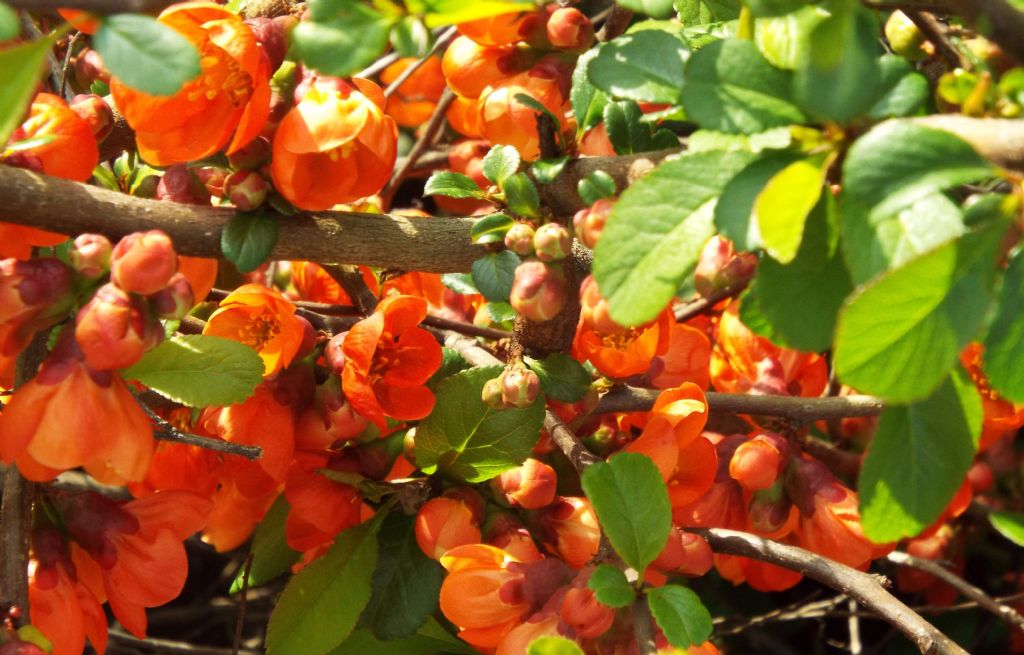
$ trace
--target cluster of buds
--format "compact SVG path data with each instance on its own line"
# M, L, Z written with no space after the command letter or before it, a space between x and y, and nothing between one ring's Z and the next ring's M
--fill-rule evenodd
M543 322L552 319L561 312L568 297L568 281L562 262L545 262L538 258L529 258L516 267L509 301L517 313L532 321Z
M602 198L592 205L577 212L573 218L573 225L576 237L582 244L591 249L595 248L602 233L615 201L607 198Z
M69 104L71 109L88 124L96 141L101 142L110 134L114 125L114 117L112 109L98 94L80 94L73 97Z
M482 399L484 403L495 409L524 408L532 404L536 399L540 391L541 385L540 380L537 374L521 363L508 367L497 377L487 381L482 389Z
M155 198L185 204L209 205L213 197L228 202L240 211L252 211L265 203L271 188L268 182L271 147L269 140L261 136L228 157L229 167L206 165L196 167L180 164L169 167L160 179Z
M96 370L113 370L130 366L139 360L146 350L156 346L163 339L163 329L157 319L179 319L185 316L193 304L193 294L190 284L183 274L177 272L177 257L170 239L164 232L154 230L125 236L113 249L106 237L90 234L81 235L74 241L70 257L76 270L86 279L97 280L109 269L111 281L101 286L89 302L80 309L76 317L75 336L90 367Z

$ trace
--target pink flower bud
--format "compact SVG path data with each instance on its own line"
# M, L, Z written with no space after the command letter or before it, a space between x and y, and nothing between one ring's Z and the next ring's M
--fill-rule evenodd
M507 248L519 255L524 257L533 254L533 244L535 233L534 229L529 225L525 223L515 223L506 234L504 241Z
M171 278L166 287L158 292L150 298L154 311L159 318L165 319L178 320L184 317L194 305L194 296L191 285L186 277L181 273L175 273Z
M548 506L554 500L557 484L557 475L552 467L531 457L517 468L506 471L491 481L492 489L512 507L521 507L525 509L537 509Z
M239 170L228 177L225 182L225 194L229 201L240 211L252 211L264 203L267 197L268 186L261 174L247 170Z
M581 497L556 497L555 501L540 512L539 521L544 532L546 545L574 569L580 569L596 556L600 540L600 530L596 515L589 501Z
M369 420L357 413L341 392L340 381L335 376L316 388L316 404L322 415L329 434L336 440L351 440L363 433L369 424Z
M287 52L288 46L285 27L284 23L264 17L257 17L244 20L256 38L258 45L267 57L270 71L276 71L282 63Z
M545 262L557 261L566 257L571 253L572 237L567 228L557 223L548 223L537 229L533 241L533 245L537 258Z
M146 232L137 232L122 238L114 248L111 255L111 281L125 291L145 295L155 294L166 286L177 269L177 257L170 238L163 232L158 230L153 230Z
M88 124L97 142L103 141L109 134L113 128L114 122L113 112L109 105L99 96L94 94L79 94L72 99L69 106L72 110Z
M573 224L577 239L588 248L595 248L605 226L608 217L614 205L614 199L600 199L591 206L576 213L573 219Z
M271 160L271 146L270 142L266 137L258 136L241 149L228 156L228 161L231 167L237 169L241 169L253 171L257 170Z
M329 370L335 375L340 377L344 369L346 358L343 349L344 342L347 336L348 332L343 332L333 336L327 343L325 347L324 354L325 362Z
M717 234L709 240L702 251L694 274L695 287L699 294L705 297L710 297L716 293L743 283L753 276L757 263L757 257L751 253L736 252L731 241Z
M0 355L13 356L28 344L35 332L50 327L63 319L73 302L71 269L57 258L38 258L24 261L11 258L0 261L0 326L7 329L0 330Z
M97 370L109 370L125 368L137 362L147 349L157 344L162 338L163 332L160 326L149 319L143 301L130 295L113 284L108 283L100 288L92 299L79 311L76 319L75 336L90 367Z
M97 51L90 49L85 49L74 59L73 68L76 82L79 88L84 89L89 89L93 83L98 80L108 84L110 80L110 74L105 67L104 62Z
M786 462L788 454L788 442L778 434L763 433L740 445L736 450L730 460L729 475L748 491L755 491L771 487L778 478Z
M155 196L159 200L163 200L185 204L210 205L210 193L201 181L185 164L179 164L171 167L166 170L158 183Z
M109 270L112 247L110 242L105 236L97 234L81 234L74 241L70 253L70 257L73 268L80 274L89 279L94 279L98 278Z
M568 291L568 285L564 271L559 264L547 264L537 259L530 259L520 264L515 271L510 301L517 312L532 321L541 322L549 320L560 313L566 302Z
M594 28L589 19L576 8L559 8L552 13L547 23L547 37L552 46L556 48L573 51L582 51L588 49L593 44L595 35Z
M481 395L481 400L490 407L499 410L507 408L503 395L503 390L502 377L498 377L486 381L483 387Z
M536 373L524 366L505 370L501 378L502 397L505 403L514 407L523 408L533 403L540 391L540 380Z
M189 169L193 176L201 185L205 189L206 203L209 203L209 196L220 198L225 196L225 183L231 171L225 168L216 166L201 166Z

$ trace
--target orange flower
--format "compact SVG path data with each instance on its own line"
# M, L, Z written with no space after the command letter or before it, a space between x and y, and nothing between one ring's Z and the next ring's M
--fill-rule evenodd
M990 386L982 367L983 346L976 342L968 345L962 352L960 357L961 361L981 395L984 414L979 450L986 450L1002 437L1024 426L1024 404L1012 403L1004 398Z
M44 143L0 158L8 163L40 171L48 175L83 182L89 179L99 160L98 148L91 127L59 97L48 93L38 93L32 102L27 120L11 135L11 142L33 139L47 139Z
M444 554L456 547L481 542L481 532L476 518L471 507L462 499L456 498L441 497L432 499L422 506L417 515L415 526L415 537L420 548L428 557L440 561Z
M527 37L531 28L541 26L539 13L535 12L515 12L486 17L462 23L457 26L459 33L468 37L479 44L492 46L510 44Z
M441 348L431 334L417 325L426 315L426 300L411 296L393 296L381 301L373 315L357 323L346 335L343 346L345 362L342 374L343 391L356 411L372 421L383 431L386 426L385 416L403 420L417 420L426 417L434 407L435 395L423 385L441 365Z
M283 118L274 137L271 173L275 187L291 203L306 210L326 210L339 203L350 202L373 194L380 190L391 175L397 152L397 127L394 120L383 112L385 101L380 88L372 82L356 78L349 84L338 79L318 78L313 80L300 100Z
M262 519L279 493L276 487L259 495L248 495L240 491L238 481L228 477L223 480L219 488L212 498L213 506L202 533L202 540L211 545L219 552L223 553L237 548L248 540L257 525Z
M0 257L7 258L11 257L23 260L31 258L33 246L55 246L69 239L66 235L46 231L35 228L8 223L0 222Z
M341 305L353 305L352 300L337 281L322 267L316 263L304 261L292 261L291 266L291 279L300 299L316 302ZM368 267L360 266L360 272L364 281L375 295L380 287L376 277Z
M588 499L581 497L560 497L555 498L553 503L541 511L541 520L545 533L545 545L549 551L555 553L573 569L580 569L591 561L597 554L600 540L600 529L596 515Z
M210 316L202 334L225 337L245 344L257 351L264 363L264 377L270 377L289 365L300 347L303 337L303 326L295 315L295 306L275 290L255 284L248 284L240 287L220 302L220 307Z
M99 27L99 22L95 16L89 12L82 10L60 8L57 12L76 29L81 32L91 35L94 34Z
M401 84L393 95L387 99L386 113L394 119L399 126L414 128L427 122L445 88L445 79L442 73L440 57L429 57L406 81ZM412 64L419 59L414 57L407 57L398 60L389 66L381 73L380 78L383 84L389 85Z
M199 160L227 147L228 155L238 150L259 134L269 114L270 93L268 64L259 49L254 34L238 15L212 2L187 2L168 7L157 19L185 36L199 50L201 73L172 96L152 96L127 87L114 77L111 82L111 92L119 109L134 130L140 155L151 165L162 166Z
M289 470L284 492L290 506L285 528L287 541L290 547L302 553L331 542L342 530L360 523L362 500L355 487L330 479L316 470L323 469L357 472L354 463L340 459L333 462L326 455L303 453L294 462Z
M141 480L145 476L153 451L152 429L148 418L132 396L123 380L114 372L93 370L87 366L71 330L65 330L57 345L36 376L15 393L0 415L0 459L8 463L14 460L27 478L39 481L49 480L61 471L82 466L98 480L110 484Z
M709 366L711 355L711 345L709 339L702 331L684 324L673 324L669 331L668 345L665 353L654 356L648 375L654 387L663 389L678 386L684 382L692 382L706 390L710 384L710 375Z
M218 263L216 259L178 255L178 272L183 274L187 279L192 289L195 304L203 301L213 287L216 279L218 268Z
M566 85L569 76L553 61L543 61L527 71L499 81L482 92L478 101L480 116L480 128L483 136L495 145L501 144L514 146L525 160L535 160L540 156L538 131L536 125L536 110L518 101L515 96L522 94L530 96L557 117L563 116L568 95Z

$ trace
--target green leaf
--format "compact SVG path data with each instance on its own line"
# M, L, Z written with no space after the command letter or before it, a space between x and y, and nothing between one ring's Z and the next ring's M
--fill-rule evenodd
M4 41L16 38L20 32L20 27L17 14L11 7L4 3L0 2L0 41Z
M249 574L248 584L250 588L262 585L285 573L302 555L287 545L285 523L290 507L282 492L274 502L257 527L252 540L251 551L253 558ZM243 577L245 569L244 564L233 581L229 590L230 594L239 593L243 587Z
M482 160L482 171L484 176L493 183L502 188L507 178L516 173L521 162L521 157L514 146L499 145L492 147Z
M165 96L174 94L187 82L197 77L201 73L199 53L194 45L180 33L148 16L137 14L118 14L102 18L100 26L92 38L92 46L99 54L112 75L128 86L148 94Z
M572 77L572 84L570 94L570 99L574 115L577 122L577 131L580 135L599 124L603 117L603 109L609 100L608 96L591 83L587 75L587 65L599 54L596 48L583 53L578 59Z
M537 183L542 185L552 183L563 170L565 166L572 158L568 156L548 159L539 159L532 163L529 169L530 174Z
M140 382L156 392L174 401L191 407L224 406L241 402L250 396L263 378L264 365L258 354L248 346L226 338L204 335L184 335L171 338L149 351L134 365L122 371L123 378Z
M989 514L989 520L992 526L1003 536L1019 546L1024 547L1024 514L1002 511L991 511Z
M467 360L456 350L446 347L442 347L442 362L440 367L428 381L426 384L432 388L441 381L454 374L472 367Z
M767 339L779 347L787 348L791 347L767 318L761 306L758 287L756 280L749 286L742 296L739 313L740 320L753 333Z
M862 525L866 536L878 544L917 534L939 517L961 484L972 462L981 428L982 414L981 400L974 385L959 369L926 399L908 406L887 406L880 419L862 466L859 483Z
M429 474L439 471L453 478L470 483L483 482L521 464L530 454L537 441L544 416L544 398L542 393L531 406L521 409L496 410L482 403L481 396L484 383L500 374L502 367L495 366L467 370L451 376L437 386L435 409L417 428L415 454L420 469Z
M477 655L477 651L468 646L465 642L450 634L432 618L428 618L427 622L412 636L401 639L386 641L378 640L369 629L358 629L352 632L347 639L329 653L331 655L436 655L440 654Z
M450 171L436 171L428 179L424 188L424 195L439 195L461 199L465 198L484 199L485 195L476 182L466 175Z
M852 295L840 313L835 339L834 362L838 375L845 384L893 402L910 402L928 396L945 378L962 348L978 334L991 302L995 256L1006 223L1000 222L978 232L970 233L914 260L866 285Z
M609 607L622 608L630 605L636 600L636 593L622 570L608 564L601 564L593 572L588 581L588 587L593 591L598 602Z
M520 262L519 256L510 251L504 250L500 252L487 254L473 262L472 269L472 275L473 283L482 295L489 301L504 302L508 301L511 291L515 270Z
M425 21L428 27L435 27L466 22L498 15L532 10L536 7L530 1L500 0L474 0L470 2L463 0L407 0L404 4L411 13L425 15Z
M757 200L769 181L792 164L801 160L799 153L785 152L768 152L755 160L732 179L725 186L715 207L714 220L720 232L731 240L739 250L756 250L762 246L759 224L755 211Z
M614 197L616 194L616 187L614 179L606 172L602 170L595 170L582 179L577 184L577 191L584 203L589 206L601 199Z
M367 5L353 0L334 1L326 0L314 0L309 3L314 20L301 22L291 32L292 53L305 64L325 74L346 77L352 75L374 61L387 47L392 23L392 19L386 17Z
M53 45L50 39L45 38L0 50L0 79L3 79L3 93L0 93L0 144L6 144L10 136L20 124L29 106L39 80L42 66L47 54Z
M776 127L802 123L806 119L790 98L791 73L770 65L751 40L727 39L712 43L698 50L689 60L686 67L686 83L682 91L682 102L688 116L702 127L729 133L752 134Z
M712 632L712 623L710 614L697 595L690 589L677 585L670 584L662 587L647 589L647 596L651 613L670 644L678 648L687 648L692 645L698 645L708 640Z
M829 14L818 6L806 5L796 11L782 15L767 17L760 17L755 20L755 30L754 39L760 51L771 64L783 69L792 70L806 65L810 50L810 34Z
M276 605L269 622L266 644L268 655L321 655L341 643L351 632L371 595L371 580L378 558L376 534L380 524L377 519L342 531L325 555L308 566L290 579Z
M525 173L517 173L506 178L503 188L508 209L517 215L535 219L539 214L540 206L540 199L536 187Z
M635 453L618 453L605 462L598 462L588 467L581 476L582 487L593 506L605 534L616 551L629 566L638 571L643 571L664 549L671 527L671 510L667 489L657 468L648 456Z
M908 61L900 56L886 54L882 56L879 62L882 94L880 98L867 113L869 117L876 120L885 118L909 116L919 113L926 103L931 90L927 78L916 72Z
M433 36L421 20L413 16L404 16L392 29L389 36L389 40L394 50L403 57L413 57L420 58L426 56L434 42Z
M739 17L741 3L736 0L676 0L675 5L680 22L689 27L734 20Z
M400 512L391 512L383 521L378 537L379 556L376 570L373 575L371 597L360 619L360 626L370 628L374 636L382 640L400 639L414 635L436 608L444 573L441 565L425 555L419 547L414 534L415 516L407 516Z
M573 403L583 398L589 389L593 378L580 363L565 353L554 353L541 360L526 356L525 360L530 369L538 375L543 392L549 397L562 402Z
M595 251L593 271L603 295L609 300L612 318L623 325L639 325L654 318L667 304L697 260L704 244L715 233L712 221L714 202L729 180L750 162L754 155L743 152L704 152L684 155L663 163L624 192L615 206Z
M507 302L487 302L486 306L488 314L492 321L498 323L513 322L517 314L514 308Z
M881 91L881 72L878 59L882 52L878 37L879 25L873 13L855 0L836 0L832 5L832 14L817 25L811 33L808 56L796 69L793 84L794 95L801 108L811 116L819 120L846 123L869 110L877 100Z
M672 0L618 0L618 4L626 9L660 19L671 17L674 8Z
M597 54L586 67L587 77L597 88L617 97L649 102L678 104L684 79L684 67L690 53L683 41L667 32L656 30L645 30L640 33L622 36L600 46Z
M608 136L617 154L623 155L669 148L678 147L679 143L678 136L666 129L661 129L652 134L652 125L643 121L643 114L635 101L624 100L610 103L604 107L604 121Z
M527 655L583 655L583 652L576 643L566 638L558 636L544 636L536 639L528 645Z
M998 297L994 320L985 339L983 367L991 386L1011 402L1024 403L1024 348L1024 316L1020 313L1024 303L1024 250L1018 249L1009 262Z
M483 217L477 220L471 228L471 239L473 244L483 244L503 242L506 232L516 223L512 218L502 213L495 213Z
M755 205L758 226L764 248L771 257L783 264L789 264L796 255L803 237L804 225L808 215L820 199L828 165L834 160L827 152L793 162L772 177L758 196Z
M771 17L788 15L800 9L804 6L804 0L746 0L745 4L749 7L754 17Z
M221 236L221 246L224 256L236 266L240 272L245 273L253 271L269 258L278 238L278 223L273 212L257 210L253 212L237 212L224 227Z
M792 262L784 265L770 258L760 261L753 284L758 308L771 327L790 347L805 351L814 352L825 350L831 346L838 312L844 300L854 288L836 246L833 202L827 193L811 213L800 248Z
M441 279L444 286L459 294L477 294L479 291L474 283L471 275L466 273L447 273L442 275Z

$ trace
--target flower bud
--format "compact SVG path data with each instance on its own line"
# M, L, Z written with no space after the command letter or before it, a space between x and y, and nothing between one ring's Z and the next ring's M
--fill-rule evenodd
M506 234L504 241L507 248L517 254L524 257L533 254L535 231L531 226L525 223L515 223Z
M480 543L482 536L478 525L469 506L461 499L442 497L430 500L419 509L415 525L415 535L417 543L423 552L429 557L439 561L446 552L457 546Z
M501 549L522 562L531 562L543 559L543 556L538 549L533 538L522 522L512 513L492 510L488 513L483 529L483 537L484 543Z
M185 204L210 205L210 192L199 178L184 164L170 166L164 173L157 186L155 197L159 200L163 200Z
M0 326L8 329L0 331L0 355L13 356L27 345L36 331L52 326L64 318L73 301L70 269L59 259L46 257L21 261L13 258L0 260Z
M579 569L592 560L597 553L600 539L600 530L596 515L590 503L585 497L556 497L555 501L540 512L539 520L545 534L545 541L549 548L555 552L572 568Z
M770 535L774 536L780 532L788 532L787 526L791 513L792 503L786 494L782 484L777 484L772 487L755 492L748 507L751 529L762 535Z
M122 238L114 248L111 255L111 281L125 291L145 295L155 294L166 286L177 269L177 257L170 238L163 232L158 230L153 230L146 232L137 232Z
M984 461L975 461L968 471L967 478L974 493L979 494L985 493L992 489L995 483L995 476L992 467Z
M763 433L740 445L736 450L730 460L729 475L748 491L755 491L769 488L775 483L784 467L788 454L788 444L784 438L777 434Z
M340 377L343 372L346 359L343 348L344 342L349 332L343 332L333 336L327 343L325 347L324 354L325 362L329 370L335 375Z
M545 262L555 261L565 258L571 253L572 243L572 237L567 228L557 223L548 223L537 229L533 241L533 245L537 258Z
M262 176L254 171L240 170L230 175L225 182L225 194L229 201L240 211L252 211L264 203L267 197L268 185Z
M404 432L398 431L388 437L377 439L360 445L354 448L360 470L369 479L379 481L384 480L390 471L396 459L403 452Z
M547 264L537 259L530 259L520 264L515 271L510 301L517 312L532 321L541 322L549 320L560 313L566 302L568 291L568 285L565 274L560 265L554 264Z
M508 408L503 397L503 386L502 382L503 378L499 377L491 379L485 382L482 391L481 398L484 403L490 407L499 410Z
M89 89L96 80L109 84L110 79L110 74L105 67L104 62L97 51L90 49L85 49L74 59L73 68L76 82L79 88L84 89Z
M579 638L586 639L597 638L609 630L615 620L615 610L598 602L592 590L586 587L573 587L568 590L563 599L559 614L561 619L574 630Z
M129 294L113 284L109 283L100 288L92 299L79 311L76 319L75 336L90 367L99 371L126 368L139 360L147 349L157 344L162 338L163 333L159 325L150 321L143 301Z
M626 328L613 320L610 315L609 303L601 294L596 281L592 275L588 275L581 284L580 292L581 316L584 326L591 328L603 335L612 335L623 332Z
M79 94L74 97L69 104L71 109L88 124L97 142L103 141L110 133L113 128L114 122L113 112L109 105L99 96L94 94Z
M246 18L245 22L250 28L256 38L258 46L266 54L270 71L276 71L284 60L288 46L284 23L265 17Z
M506 369L500 378L503 403L519 408L524 408L533 403L540 391L540 380L536 373L526 367L518 367L510 369Z
M738 253L734 250L732 241L717 235L710 239L703 249L694 273L695 287L699 294L705 297L710 297L719 292L743 283L753 276L757 263L757 257L751 253L742 252Z
M369 426L369 420L356 412L341 392L340 382L337 377L332 377L323 384L317 387L316 396L317 406L322 415L329 434L336 440L347 441L359 436Z
M554 48L573 51L585 51L593 44L595 35L593 24L582 12L575 8L564 7L556 10L549 17L546 28L548 40Z
M591 249L595 248L605 226L608 217L614 205L614 200L605 198L597 201L590 207L577 212L572 220L577 239L584 245Z
M109 240L103 235L86 233L78 236L74 241L69 254L72 266L80 275L89 279L97 279L109 270L112 246Z
M926 58L926 53L922 48L926 40L925 36L917 26L904 12L897 10L890 15L885 24L884 33L893 52L912 62Z
M668 573L676 573L685 575L696 576L704 575L711 568L713 561L713 553L705 540L697 535L680 530L677 526L672 526L665 548L651 564L655 569Z
M270 161L272 152L270 142L266 137L258 136L242 148L228 156L228 161L231 167L239 170L243 169L253 171L257 170L265 164Z
M187 278L181 273L175 273L171 278L166 287L150 297L153 309L158 317L164 319L179 320L186 315L195 303L191 285Z
M533 458L529 458L519 467L506 471L491 481L492 490L511 507L521 507L525 509L537 509L547 506L554 500L557 484L557 475L552 467Z

